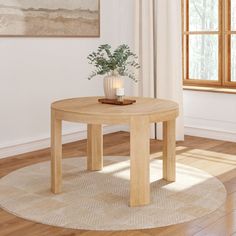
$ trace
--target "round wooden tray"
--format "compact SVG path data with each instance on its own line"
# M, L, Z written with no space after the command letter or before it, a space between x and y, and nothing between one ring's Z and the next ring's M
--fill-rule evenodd
M106 99L98 99L99 102L105 104L119 105L123 106L121 105L130 105L136 102L136 100L134 100L124 99L123 101L119 101L116 99L108 99L104 98Z

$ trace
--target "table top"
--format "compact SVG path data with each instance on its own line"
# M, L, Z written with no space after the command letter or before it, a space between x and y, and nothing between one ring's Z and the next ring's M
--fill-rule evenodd
M172 101L160 99L147 98L141 97L130 97L127 99L133 99L137 101L133 105L121 106L106 104L102 104L98 102L98 99L103 97L81 97L77 98L67 99L63 100L54 102L51 106L52 110L62 113L68 113L76 115L80 115L84 117L88 116L90 119L92 115L99 118L105 117L103 118L107 120L115 118L116 120L119 119L123 120L132 116L149 116L150 122L155 121L160 121L169 119L173 119L177 117L179 112L179 108L178 104Z

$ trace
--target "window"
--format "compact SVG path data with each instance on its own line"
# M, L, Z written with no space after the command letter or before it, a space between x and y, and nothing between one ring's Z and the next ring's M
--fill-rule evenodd
M183 20L183 55L184 59L183 63L184 71L184 85L208 86L219 87L232 87L236 88L236 0L182 0Z

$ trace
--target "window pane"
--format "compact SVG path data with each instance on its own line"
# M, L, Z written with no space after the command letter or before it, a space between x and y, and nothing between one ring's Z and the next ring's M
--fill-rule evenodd
M236 82L236 35L232 35L231 38L231 81L232 81Z
M236 29L236 0L231 0L231 28L234 32Z
M192 31L217 31L218 29L218 0L189 0L189 18L190 23L189 30Z
M218 36L216 35L190 35L189 38L189 75L190 79L213 80L217 81L218 79Z

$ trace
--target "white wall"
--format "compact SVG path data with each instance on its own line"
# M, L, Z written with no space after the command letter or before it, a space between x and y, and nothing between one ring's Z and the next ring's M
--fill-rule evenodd
M184 106L185 128L185 134L216 139L236 142L236 94L228 94L207 92L191 91L184 91Z
M0 157L13 154L12 147L16 145L16 153L24 152L44 147L49 144L50 116L50 104L55 100L71 97L99 95L103 95L102 83L102 79L95 79L89 82L86 78L91 70L86 59L87 55L100 44L105 43L109 43L115 46L122 43L126 43L133 46L134 38L134 15L134 0L101 0L101 38L0 38ZM236 95L211 93L206 92L184 91L184 102L185 132L186 134L226 140L236 141ZM84 126L77 124L65 124L63 133L68 134L85 130ZM131 94L131 82L126 80L126 92ZM70 137L66 140L70 141Z
M108 43L116 46L122 43L126 43L133 47L133 0L101 0L101 38L0 38L0 148L4 148L15 145L47 138L49 137L50 123L50 104L55 100L72 97L102 95L103 91L102 86L103 84L101 79L95 79L89 82L86 78L91 71L86 59L87 55L93 50L97 48L99 44ZM86 129L83 126L66 124L64 127L64 134ZM126 87L127 95L131 90L130 82L126 82Z

